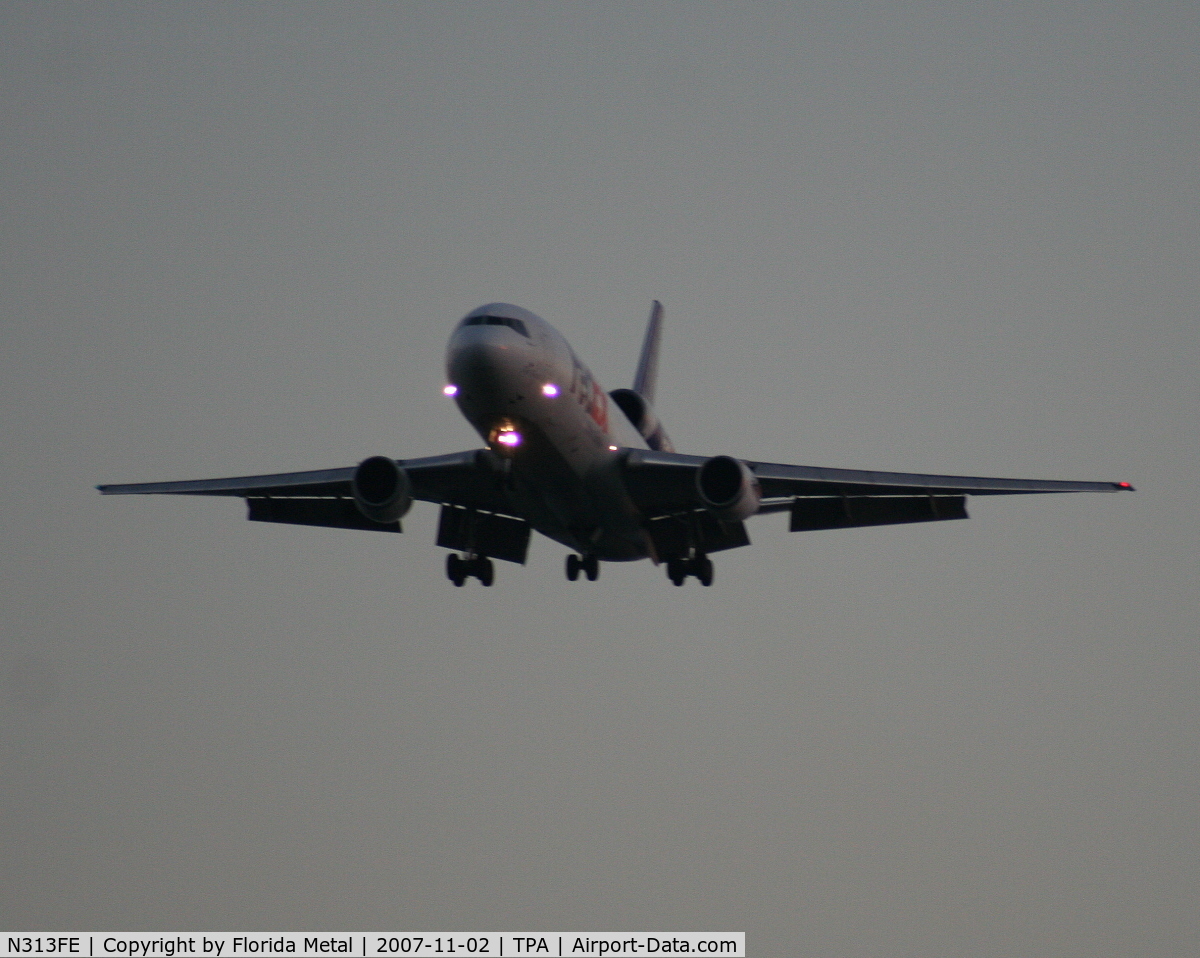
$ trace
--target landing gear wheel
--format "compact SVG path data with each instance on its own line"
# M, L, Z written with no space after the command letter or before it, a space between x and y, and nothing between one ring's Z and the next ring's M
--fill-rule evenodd
M461 587L464 583L467 576L467 570L463 567L465 565L457 554L451 553L447 556L446 567L446 574L456 587Z
M595 555L584 556L579 563L586 575L588 581L596 581L599 576L599 562Z
M474 560L474 573L484 587L492 587L494 580L494 568L493 564L489 558L485 556L481 556Z
M569 581L576 581L581 570L580 557L573 553L569 553L566 558L566 576Z
M687 576L685 560L674 558L668 560L667 565L667 576L672 583L678 587L682 586Z
M714 574L713 562L706 556L702 555L693 560L693 572L703 587L708 587L712 585Z

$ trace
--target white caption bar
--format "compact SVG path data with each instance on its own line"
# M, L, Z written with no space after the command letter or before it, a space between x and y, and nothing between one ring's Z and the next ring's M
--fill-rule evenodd
M513 933L399 933L395 932L302 934L298 933L0 933L0 958L43 956L58 958L171 958L178 956L206 956L210 958L266 958L291 955L301 958L322 958L341 955L351 958L400 958L404 956L449 956L499 958L520 958L540 956L602 958L610 956L699 955L745 958L745 933L652 932L648 933L543 932Z

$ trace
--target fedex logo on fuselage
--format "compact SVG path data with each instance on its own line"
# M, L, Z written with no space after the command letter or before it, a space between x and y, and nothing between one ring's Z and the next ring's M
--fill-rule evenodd
M585 365L571 352L573 369L569 393L585 410L589 416L604 432L608 432L608 396Z

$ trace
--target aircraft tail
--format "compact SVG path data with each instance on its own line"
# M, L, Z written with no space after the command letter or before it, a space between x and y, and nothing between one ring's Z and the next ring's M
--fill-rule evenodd
M654 401L657 376L662 327L663 309L661 302L655 300L652 307L632 388L651 406Z
M657 378L663 311L663 305L656 299L653 304L632 389L619 389L611 392L610 396L645 440L650 449L674 453L674 448L652 409Z

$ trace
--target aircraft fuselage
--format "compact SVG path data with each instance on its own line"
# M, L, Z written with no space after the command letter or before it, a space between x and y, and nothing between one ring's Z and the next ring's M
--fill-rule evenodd
M605 561L635 560L649 555L643 520L627 494L622 479L620 449L646 444L557 330L533 313L507 304L490 304L474 310L454 330L446 351L447 391L490 449L506 464L511 493L534 529L571 548Z

